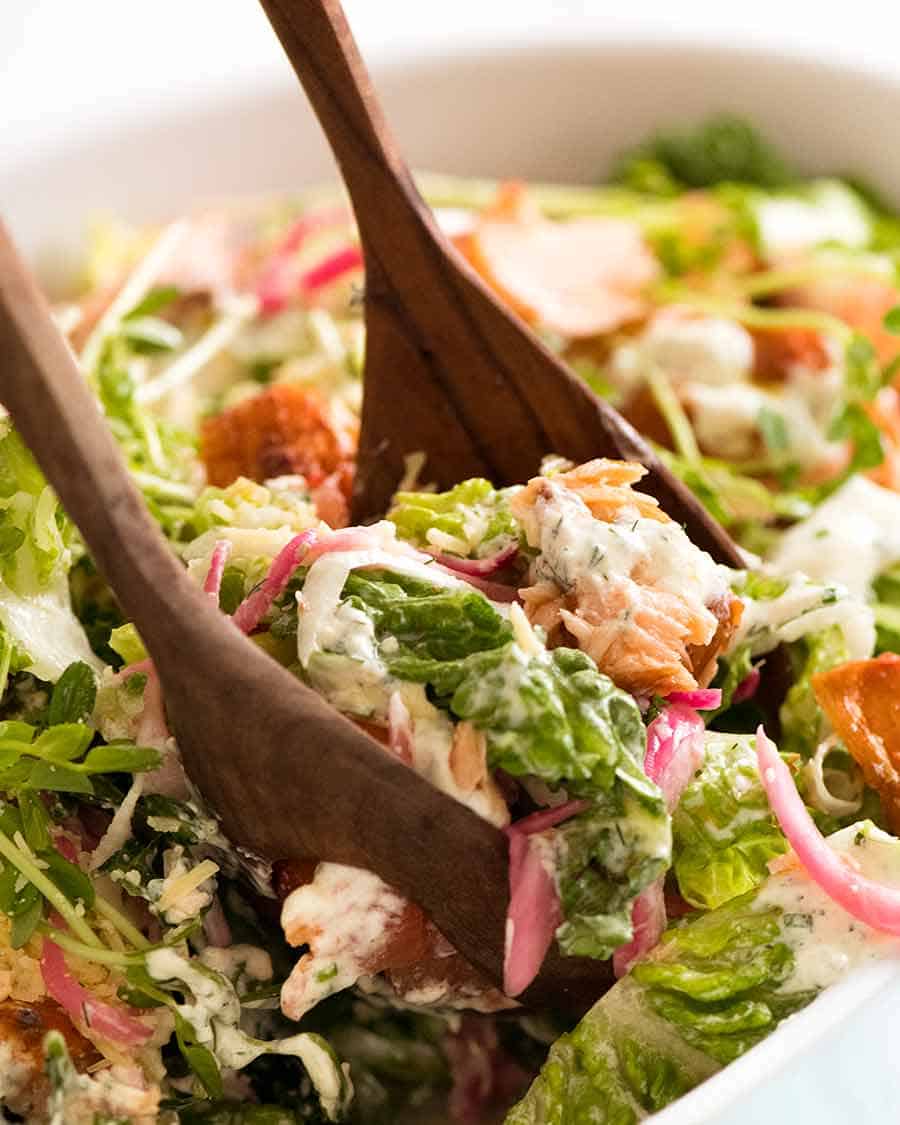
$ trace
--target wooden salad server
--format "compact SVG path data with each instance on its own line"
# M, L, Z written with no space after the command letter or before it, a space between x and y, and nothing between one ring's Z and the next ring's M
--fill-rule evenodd
M416 774L249 641L190 579L148 513L96 403L41 294L0 221L0 397L130 619L134 621L157 669L175 735L190 777L218 816L230 841L271 859L316 857L370 869L423 908L453 945L493 983L501 984L508 889L507 846L503 833ZM584 1010L612 981L606 963L561 956L554 947L522 1001Z
M445 237L419 193L387 125L338 0L260 0L311 103L338 162L353 205L365 260L365 387L353 513L356 522L384 514L404 470L405 456L422 450L427 456L424 478L446 488L469 476L484 476L498 486L524 482L537 472L542 458L551 452L581 462L600 456L638 461L649 470L640 487L655 496L669 516L683 524L692 540L723 564L745 566L736 544L621 415L598 397L545 348L519 318L505 308Z

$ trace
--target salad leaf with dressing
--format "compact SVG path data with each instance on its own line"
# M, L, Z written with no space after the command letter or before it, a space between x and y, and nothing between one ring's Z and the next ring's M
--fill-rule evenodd
M761 887L706 913L690 917L668 931L660 945L599 1001L574 1030L557 1041L530 1092L507 1116L506 1125L588 1120L611 1125L630 1125L659 1110L770 1035L784 1019L810 1005L823 989L869 958L896 956L897 940L876 934L850 918L797 867L770 875ZM895 886L900 843L863 821L829 837L831 848L856 862L870 878L889 874Z

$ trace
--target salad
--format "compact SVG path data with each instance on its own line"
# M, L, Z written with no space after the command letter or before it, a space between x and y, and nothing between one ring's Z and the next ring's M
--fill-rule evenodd
M614 402L744 548L742 569L717 564L642 489L642 466L603 458L575 466L551 451L531 481L464 480L443 493L430 485L427 450L411 457L385 518L366 527L349 525L363 353L361 253L348 209L335 193L204 210L151 230L106 221L95 228L79 298L55 310L137 483L176 556L235 626L413 769L508 835L511 882L502 989L469 965L419 909L372 873L309 857L267 861L232 846L184 772L153 663L8 418L0 423L0 1093L7 1119L57 1124L286 1125L302 1122L635 1123L733 1061L857 965L900 955L900 386L900 221L866 187L846 178L803 179L747 123L723 116L693 130L655 136L622 158L609 185L578 187L421 178L442 225L477 272L599 394ZM617 981L581 1020L518 1004L554 939L564 953L610 961Z

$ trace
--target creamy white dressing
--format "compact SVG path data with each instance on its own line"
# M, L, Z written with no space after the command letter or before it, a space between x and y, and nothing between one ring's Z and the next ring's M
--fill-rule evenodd
M161 983L175 981L183 982L192 994L193 1002L178 1005L180 1014L191 1023L199 1043L211 1049L222 1067L240 1069L265 1053L296 1057L302 1062L319 1096L326 1115L335 1121L352 1096L349 1068L339 1065L333 1053L321 1037L304 1033L268 1042L253 1038L240 1029L241 1006L233 985L221 972L188 961L171 948L150 950L146 957L147 971L154 980Z
M760 422L765 412L782 420L786 443L783 450L770 450L769 454L774 460L810 468L831 461L841 450L840 444L828 440L825 435L827 419L818 412L804 382L787 382L783 388L776 391L749 384L737 384L729 386L708 386L691 381L685 384L682 394L691 411L692 422L697 439L703 451L710 455L737 461L749 460L760 455L763 440Z
M707 605L727 593L729 572L692 543L682 527L674 521L660 521L641 517L636 508L623 508L614 524L596 519L579 495L549 480L546 494L538 498L534 511L536 539L531 543L541 552L533 564L533 581L551 581L564 591L570 590L586 578L606 580L630 575L640 565L642 582L678 596L686 602L695 604L702 615Z
M372 619L363 611L346 601L339 604L329 616L323 617L317 629L316 640L322 651L311 652L307 667L310 684L334 706L344 713L358 716L384 718L391 680L376 641Z
M872 582L880 572L900 560L900 494L883 488L864 477L858 475L851 478L808 517L785 532L769 560L779 574L802 571L818 582L836 578L861 602L870 596Z
M298 1019L325 997L355 984L385 940L385 933L398 925L407 904L405 899L370 871L340 864L323 862L317 866L313 880L291 892L282 906L281 923L286 935L300 928L304 934L314 934L310 950L295 967L282 989L282 1008L291 1019Z
M749 379L754 362L754 346L752 338L745 328L734 321L723 318L699 316L670 308L656 315L641 335L615 348L606 371L613 382L627 392L637 390L653 370L661 372L672 385L677 387L687 380L709 386L729 386Z
M730 652L747 642L750 646L752 656L759 656L771 651L783 642L791 642L834 625L839 626L844 635L850 659L863 659L871 655L875 641L874 618L872 610L837 583L825 586L809 582L803 574L790 574L788 587L777 597L766 599L741 598L744 608L739 625L730 645Z
M781 987L781 991L792 992L826 988L857 967L889 957L900 957L900 938L879 932L848 914L799 868L771 875L755 899L754 909L761 910L776 907L782 911L783 940L789 944L795 955L795 967L789 978ZM867 821L844 829L828 837L828 845L849 859L865 877L900 890L900 843Z
M871 231L869 219L858 197L844 185L836 181L822 180L814 183L801 195L784 195L768 196L756 203L754 208L760 242L767 257L812 248L827 243L836 243L849 248L860 249L869 242Z

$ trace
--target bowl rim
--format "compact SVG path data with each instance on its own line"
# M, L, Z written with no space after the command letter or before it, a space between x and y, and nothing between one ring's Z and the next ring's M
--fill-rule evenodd
M549 32L539 43L524 29L502 37L491 35L469 42L462 39L440 43L430 40L418 45L402 40L396 44L384 44L369 53L370 68L376 89L382 81L404 74L420 79L430 71L503 63L522 64L551 55L574 58L639 56L646 60L679 58L682 65L727 61L737 67L771 66L807 73L810 79L832 77L868 90L900 96L900 72L878 62L870 65L810 48L759 43L741 44L726 34L701 42L663 32L651 34L623 33L591 38L589 22L586 36L576 34L570 27L541 29ZM304 95L286 61L282 70L242 76L233 84L211 81L192 89L190 105L139 101L128 111L111 117L97 116L90 127L74 137L53 138L53 157L75 157L94 144L112 142L132 133L135 127L145 134L166 128L169 123L183 120L187 113L194 117L217 116L236 106L278 98L293 89L302 102ZM46 162L46 154L35 150L24 137L13 137L5 161L5 171L28 172Z
M871 1000L900 980L900 958L894 957L879 963L855 969L846 978L827 988L808 1006L786 1019L764 1040L708 1078L699 1085L651 1117L655 1125L708 1125L717 1114L732 1107L741 1097L785 1070L797 1056L815 1046L817 1040L851 1016L857 1013Z

